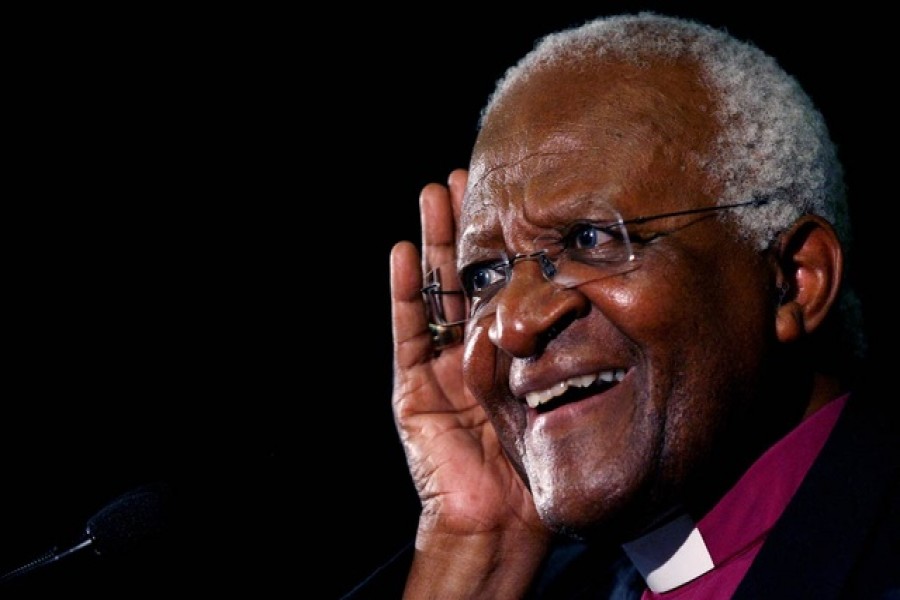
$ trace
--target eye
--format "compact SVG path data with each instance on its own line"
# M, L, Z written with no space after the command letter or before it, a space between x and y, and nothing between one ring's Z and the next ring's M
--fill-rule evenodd
M481 297L495 289L502 286L506 279L507 263L503 262L498 262L494 263L480 263L463 268L461 275L462 283L466 295L470 298L477 298Z
M566 246L571 249L586 250L597 248L616 240L616 237L610 233L608 229L588 223L578 223L571 229L566 237Z

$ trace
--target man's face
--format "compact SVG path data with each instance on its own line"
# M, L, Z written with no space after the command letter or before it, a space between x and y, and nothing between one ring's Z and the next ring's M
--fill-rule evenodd
M583 530L617 521L637 527L683 498L687 481L706 476L703 467L735 432L754 397L763 354L772 338L774 307L767 289L770 270L764 257L739 241L717 212L663 219L628 228L637 257L633 268L573 289L562 289L545 280L536 262L520 261L496 301L496 311L468 324L464 363L466 383L486 408L508 454L530 486L540 515L553 527ZM688 66L636 68L618 63L587 74L558 71L556 76L539 75L513 94L487 121L474 151L460 226L460 266L537 250L535 239L559 236L572 223L585 218L584 207L598 198L616 209L624 219L713 205L716 193L702 173L704 159L717 131L711 115L716 103ZM569 389L544 407L528 408L526 393ZM587 388L568 385L590 379L599 380Z

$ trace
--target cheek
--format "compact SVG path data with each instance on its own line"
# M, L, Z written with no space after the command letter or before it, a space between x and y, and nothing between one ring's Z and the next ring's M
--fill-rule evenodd
M522 453L521 442L526 425L526 414L524 405L514 400L509 389L509 379L510 361L506 354L499 351L490 340L488 334L488 324L471 326L466 335L463 359L463 377L465 385L485 410L506 453L524 480L524 471L521 458Z
M642 386L650 403L660 416L679 414L690 405L703 403L715 379L728 376L729 364L738 354L734 340L739 339L740 315L731 315L715 289L711 290L708 282L691 274L670 269L632 273L617 285L608 285L591 297L593 304L628 342L640 367Z
M467 388L485 409L496 427L502 427L501 421L507 420L508 407L512 396L509 390L509 361L505 354L498 351L497 347L490 341L488 333L488 321L472 326L467 332L464 344L463 367L463 379Z
M643 388L662 427L663 469L678 479L701 457L708 454L716 437L725 435L739 402L730 400L748 397L761 368L761 357L765 354L766 330L774 331L774 313L762 292L761 272L748 262L739 263L740 270L723 268L717 263L697 264L692 268L670 264L632 273L617 286L609 286L592 300L633 344L643 366Z
M740 279L748 277L745 269L736 283L732 272L725 270L718 263L692 258L688 252L683 255L666 257L659 254L647 258L645 266L625 275L618 280L605 282L591 296L591 301L631 340L645 353L654 354L672 352L704 352L721 343L721 336L749 327L757 327L760 323L746 312L752 301L744 302L746 294L740 288Z
M492 395L497 394L497 364L497 355L495 346L490 342L488 331L489 324L485 321L481 321L473 325L470 325L466 333L464 344L463 367L463 377L466 386L482 404L486 404Z
M637 295L634 289L628 288L613 288L606 296L608 302L616 306L627 307L631 306L635 304Z
M671 340L679 324L684 322L691 308L696 306L696 302L685 293L685 284L673 285L671 281L661 278L652 278L640 273L633 273L616 285L608 283L589 293L590 300L615 326L624 335L645 352L653 348L653 343L660 339Z

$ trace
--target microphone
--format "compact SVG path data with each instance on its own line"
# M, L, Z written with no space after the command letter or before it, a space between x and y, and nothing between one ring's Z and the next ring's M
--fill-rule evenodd
M168 488L163 484L148 484L129 491L112 501L88 519L83 534L76 543L61 550L55 547L34 560L0 576L0 583L4 583L89 548L93 549L94 553L101 556L111 556L123 554L147 540L156 537L164 531L169 517L168 511L169 495Z

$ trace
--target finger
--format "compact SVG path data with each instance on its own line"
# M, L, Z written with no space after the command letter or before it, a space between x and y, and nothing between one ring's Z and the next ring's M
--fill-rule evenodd
M414 244L405 241L395 244L390 255L390 269L392 328L394 344L395 364L398 369L406 369L429 360L432 356L431 337L428 327L426 314L421 294L422 274L420 269L419 254Z
M450 193L452 210L455 224L459 225L462 203L466 188L468 176L468 171L465 169L457 169L452 171L448 179L448 185Z
M420 195L420 210L422 233L422 267L425 272L432 268L455 261L455 246L456 224L451 203L451 192L446 186L433 183L425 186Z

